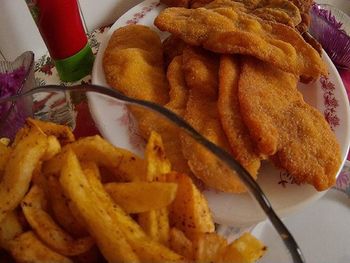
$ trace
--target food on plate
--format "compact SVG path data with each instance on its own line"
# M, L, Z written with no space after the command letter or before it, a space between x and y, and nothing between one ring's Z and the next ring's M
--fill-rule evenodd
M15 262L170 262L221 262L229 256L231 260L249 259L243 262L254 262L258 259L242 257L249 250L250 255L260 255L266 250L265 246L249 233L243 235L241 242L229 243L215 232L214 223L206 200L188 175L174 171L165 153L162 139L159 134L152 132L146 147L145 158L134 156L127 151L113 146L98 136L87 137L76 140L72 137L69 143L62 134L72 133L67 127L51 123L28 119L25 126L18 132L15 140L7 145L2 144L9 152L11 158L4 166L4 176L0 183L6 187L9 172L14 171L11 160L25 159L20 166L20 171L27 170L19 176L13 172L19 182L14 187L15 195L11 193L15 201L5 208L0 223L0 250L6 250ZM35 158L30 162L22 156L31 149ZM0 195L5 197L8 192L6 188L0 188ZM50 140L58 143L59 147L49 146ZM242 251L242 241L248 249Z
M30 129L30 131L14 148L9 154L8 159L0 184L0 223L3 221L7 214L18 206L28 190L29 189L33 171L38 163L44 159L48 146L48 137L41 133L42 132L34 127Z
M284 72L268 64L253 58L242 58L243 64L239 84L238 93L242 116L251 136L261 153L272 156L272 161L278 166L288 171L296 183L308 183L313 185L317 190L322 191L332 186L335 182L337 172L341 163L340 147L335 136L322 114L304 101L302 95L297 89L298 78L290 73Z
M12 256L16 262L36 262L40 263L49 262L72 263L74 261L54 251L41 242L39 238L31 231L28 231L21 234L9 242L9 250Z
M17 214L17 211L13 210L13 211L9 212L4 219L0 224L0 247L7 249L8 249L9 241L13 240L15 237L23 232L23 226L22 226Z
M164 61L164 65L168 68L169 65L176 56L178 56L182 55L183 49L185 48L187 44L183 41L181 39L177 38L172 35L171 35L165 39L162 43L163 53Z
M112 35L103 60L105 74L108 84L129 96L136 98L151 101L163 105L169 102L169 89L168 84L163 66L163 55L160 39L156 32L144 26L136 25L129 25L118 30ZM150 136L151 131L156 131L160 133L165 143L165 150L168 157L177 171L184 172L190 172L188 166L181 152L180 143L178 136L178 129L168 121L159 119L157 114L135 107L129 108L137 120L141 136L146 139ZM117 55L128 51L133 52L141 52L148 54L140 57L131 55L122 57ZM173 72L172 67L169 68L169 75ZM172 87L173 90L178 87ZM147 58L149 54L150 59Z
M47 200L45 199L44 190L37 185L33 185L30 190L21 202L21 207L27 221L38 237L46 244L61 254L67 256L72 256L81 254L89 250L94 243L90 236L78 239L74 239L71 235L65 232L62 228L57 225L47 211Z
M297 25L297 30L302 34L306 32L310 25L310 9L314 1L312 0L291 0L295 6L297 6L300 11L301 19L302 19L301 23Z
M253 15L265 20L281 23L297 29L300 33L306 42L310 44L321 55L322 47L307 31L310 24L310 11L312 0L303 1L297 0L239 0L192 0L189 7L193 8L204 7L208 9L213 8L228 7L232 7L245 13ZM168 6L175 7L188 7L188 5L183 5L181 0L180 2L174 1L169 1L165 2Z
M127 213L139 213L164 208L168 206L174 199L176 195L177 189L177 184L170 183L164 182L127 182L125 183L108 183L104 185L105 189L115 202Z
M243 1L221 0L216 0L209 3L209 4L202 6L208 9L218 8L225 7L231 7L242 12L253 15L265 20L272 21L284 24L293 27L297 25L301 22L301 19L299 10L293 3L288 0L279 0L257 1L253 2L249 1Z
M163 0L159 1L169 6L180 7L187 7L185 8L189 7L191 1L194 1L192 0Z
M129 96L158 103L182 117L206 138L229 153L256 179L258 175L261 161L266 159L279 168L286 170L293 176L295 183L307 183L313 185L319 191L329 188L334 184L337 171L340 165L340 151L334 135L322 115L304 102L301 94L296 91L298 81L311 81L322 75L327 75L327 67L315 49L307 43L295 28L303 22L300 13L308 13L308 3L303 4L297 1L277 0L243 0L239 1L221 0L194 0L189 2L173 1L165 1L168 5L184 6L188 8L166 8L156 18L154 23L159 29L170 33L162 43L156 33L144 26L128 25L117 30L113 34L105 53L103 62L106 78L110 85ZM246 191L236 173L216 162L216 157L170 122L161 118L156 114L134 107L129 109L137 121L140 135L147 140L154 130L163 138L165 153L175 171L187 174L196 181L197 186L213 188L219 191L241 193ZM152 53L161 66L157 68L159 75L150 74L142 78L133 74L123 75L124 61L131 60L129 67L133 67L133 56L122 57L112 55L128 49L136 49ZM145 217L139 221L147 233L151 233L156 238L160 237L155 231L157 212L147 212ZM255 72L259 67L248 68L246 61L254 61L265 66L266 76L261 72ZM162 81L162 85L157 86L150 81L158 76ZM140 167L132 175L126 176L127 181L132 181ZM303 121L288 123L298 115ZM151 88L141 89L144 82L150 83ZM279 113L287 109L296 116ZM124 77L122 82L118 82L120 71ZM153 41L156 45L146 47L146 43ZM263 109L254 108L255 104L262 105ZM255 85L262 93L256 93ZM264 94L270 94L268 98L263 99ZM140 88L135 89L135 80ZM330 156L331 151L335 151L335 156ZM314 120L314 123L308 122L307 118ZM142 32L135 38L135 32ZM323 138L328 142L322 145ZM283 89L276 89L279 84Z
M219 79L218 77L219 63L219 56L215 54L198 47L187 47L183 53L183 67L186 83L189 89L189 96L184 117L186 121L190 124L205 137L213 143L230 152L229 144L221 124L217 107ZM217 162L216 157L206 149L187 135L182 135L182 147L184 155L193 173L210 187L224 191L237 193L246 191L244 186L235 173L228 172L226 167Z
M167 8L160 13L155 20L155 24L161 31L167 31L180 38L190 45L201 46L214 52L222 53L250 55L269 63L283 70L290 72L299 76L316 77L320 75L327 75L327 68L317 52L308 44L303 39L294 29L279 23L262 20L229 7L212 9L199 8L195 9L177 8L173 8Z
M248 233L244 233L238 241L238 239L233 242L227 247L226 247L224 251L220 256L218 262L232 262L236 261L241 262L246 262L255 261L261 258L264 254L266 248L259 240L255 239L250 235Z
M107 81L111 86L128 95L135 98L147 100L160 104L165 104L168 100L168 86L163 67L163 53L160 39L157 33L145 26L137 25L129 25L131 26L121 28L115 31L111 37L103 59L103 65Z
M238 98L238 86L241 70L239 56L222 55L220 59L219 76L219 87L218 110L223 128L229 142L231 150L233 156L252 176L256 178L260 167L261 160L264 157L258 155L256 150L256 146L253 142L248 130L243 120L242 119L240 106Z
M181 51L181 55L174 57L172 61L168 67L167 73L167 77L169 84L170 89L169 94L170 100L165 106L175 112L181 116L183 116L185 112L188 99L188 88L186 84L183 67L183 57Z

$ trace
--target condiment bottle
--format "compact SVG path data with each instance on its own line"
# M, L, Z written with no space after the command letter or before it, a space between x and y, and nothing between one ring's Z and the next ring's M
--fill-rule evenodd
M94 57L83 26L79 10L77 0L26 0L28 6L42 36L51 57L53 59L60 78L63 81L76 81L89 74L92 68Z

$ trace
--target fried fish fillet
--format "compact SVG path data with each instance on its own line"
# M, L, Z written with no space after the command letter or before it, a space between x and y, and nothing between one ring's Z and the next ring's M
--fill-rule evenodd
M297 76L279 70L268 64L253 58L246 57L243 61L243 65L239 83L239 101L243 120L260 151L267 155L273 155L272 161L278 166L288 171L297 183L310 183L319 191L327 189L335 183L335 177L340 166L341 162L340 148L336 138L322 114L311 106L304 102L302 95L297 89Z
M183 58L181 53L181 55L174 57L168 68L167 73L167 78L169 82L170 91L169 93L170 101L164 106L181 116L183 116L185 112L188 98L188 89L186 85L183 69L182 70L183 62Z
M170 91L169 93L170 101L164 106L177 114L182 117L185 113L188 97L188 89L185 82L184 73L182 67L183 66L182 59L182 55L180 55L175 57L169 65L167 72L167 78L169 82ZM179 136L181 132L179 128L172 125L169 131L165 132L163 140L165 141L166 151L167 155L171 162L174 170L190 175L191 171L184 156L182 152L180 136Z
M131 97L151 101L160 104L164 104L169 101L168 92L168 85L163 66L163 56L161 42L157 33L145 26L139 25L129 25L118 29L113 33L110 39L103 58L103 66L107 82L112 87Z
M189 47L184 50L183 57L183 66L186 83L189 89L189 96L186 109L185 120L210 141L229 152L230 148L220 122L217 108L218 90L218 78L219 60L217 55L209 52L197 47ZM182 135L182 147L184 155L187 160L192 172L208 186L226 192L244 192L245 188L235 173L233 173L220 162L210 153L191 138L186 135Z
M163 53L164 59L164 63L167 68L168 66L176 56L182 55L183 51L183 50L187 44L182 40L172 35L171 35L165 39L162 43Z
M165 4L171 7L183 7L188 8L190 4L190 0L161 0L160 2Z
M318 77L320 74L327 75L327 68L318 53L308 44L303 39L298 32L291 28L282 24L260 19L242 12L236 11L232 8L227 7L225 8L210 9L200 8L195 9L175 8L168 8L161 12L155 20L155 24L160 30L167 31L182 39L189 44L203 47L214 52L228 54L244 54L253 56L271 64L281 69L299 76Z
M234 8L236 11L240 11L245 13L254 15L258 17L269 21L273 21L287 25L293 27L297 25L301 22L301 16L299 10L293 3L288 0L262 0L258 1L236 0L217 0L209 2L209 4L202 6L208 9L228 7Z
M250 137L248 130L243 121L241 116L238 95L238 83L240 75L240 65L238 57L227 55L222 55L220 59L219 78L219 88L218 109L222 125L229 142L232 152L233 157L255 178L257 177L258 170L260 166L260 162L262 158L256 152L255 146Z
M139 25L130 25L116 30L113 34L104 55L103 64L106 78L108 83L114 88L131 97L150 101L162 105L168 104L178 106L179 103L174 101L180 99L178 93L174 91L171 92L172 99L169 103L169 90L168 83L163 67L163 56L161 43L158 34L147 27ZM157 131L162 137L164 141L165 152L171 162L174 169L180 172L186 172L190 171L186 161L182 154L179 137L179 129L158 114L145 109L134 106L129 108L135 118L138 122L139 131L141 136L147 140L152 130ZM176 75L174 65L170 65L170 82L173 87Z
M310 25L310 9L314 1L312 0L289 0L296 6L297 6L300 11L302 21L297 26L298 31L302 34L307 31Z

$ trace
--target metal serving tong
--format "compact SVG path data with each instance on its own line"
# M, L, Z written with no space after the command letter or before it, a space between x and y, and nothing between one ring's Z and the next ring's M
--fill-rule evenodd
M260 187L244 167L243 167L228 153L205 138L184 120L171 111L161 106L148 101L131 98L113 89L101 86L88 84L80 84L82 85L68 86L50 85L38 87L26 92L6 98L0 98L0 104L11 101L14 102L22 98L42 92L91 92L106 95L126 103L127 104L140 106L156 112L160 114L181 128L195 140L227 165L231 170L235 171L248 190L248 191L258 203L278 233L288 250L294 263L304 263L305 261L304 257L299 247L294 238L281 220L277 215L271 205L268 199Z

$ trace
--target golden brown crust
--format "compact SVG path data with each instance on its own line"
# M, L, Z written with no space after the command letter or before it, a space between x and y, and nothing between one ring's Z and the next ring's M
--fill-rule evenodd
M276 165L288 171L293 177L296 183L310 183L319 191L327 189L335 183L335 177L341 162L340 148L335 136L322 114L311 106L304 102L302 94L296 89L298 78L290 74L277 69L261 61L251 58L245 58L239 84L239 100L243 119L261 152L270 155L274 155L273 159Z
M222 125L229 142L233 157L244 167L245 167L254 178L257 178L258 169L260 168L260 161L262 158L256 153L255 144L253 143L248 130L243 121L241 115L238 97L238 83L241 69L240 68L239 58L236 56L224 55L220 57L219 80L219 88L218 109Z
M168 100L168 86L163 66L163 58L161 42L157 33L145 26L137 25L130 25L116 30L111 37L103 57L103 67L107 82L111 86L116 89L131 97L150 101L161 104L165 104Z
M217 55L199 48L188 47L184 50L183 59L183 64L186 82L189 89L189 97L184 118L190 124L206 138L215 144L229 152L230 150L229 145L221 125L217 108L218 90L218 77L219 59ZM239 193L245 191L245 187L238 178L236 173L231 171L214 157L215 156L205 149L191 138L185 135L182 138L182 147L185 158L187 159L193 173L205 183L209 187L227 192L234 192Z
M295 30L287 26L277 23L261 20L230 8L219 8L210 10L202 8L195 9L173 8L169 8L161 12L155 21L155 25L161 30L170 32L183 40L189 44L203 47L214 52L225 54L242 54L254 56L279 68L297 75L303 75L317 78L320 74L327 75L327 68L317 52L308 44L304 40Z

